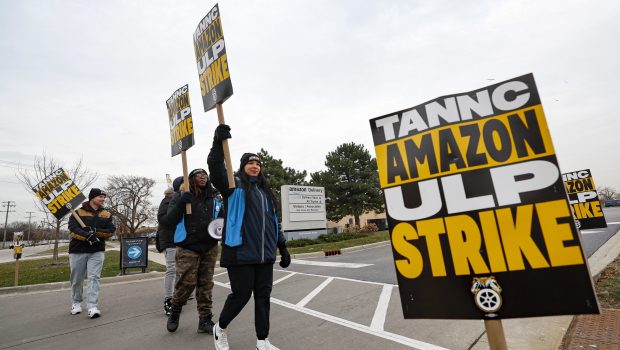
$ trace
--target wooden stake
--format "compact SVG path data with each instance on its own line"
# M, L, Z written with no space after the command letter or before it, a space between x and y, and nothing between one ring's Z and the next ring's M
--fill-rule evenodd
M86 226L82 220L72 207L70 203L67 203L66 206L71 212L72 215L80 225L83 229Z
M228 142L227 138L226 140L222 140L222 145L224 153L225 158L225 162L227 170L228 180L230 190L231 189L235 188L235 184L233 171ZM217 102L216 107L218 118L219 124L225 124L224 116L223 111L222 104Z
M190 187L188 173L186 151L183 150L181 153L182 157L182 163L183 171L184 183L183 185L184 191L190 191ZM191 203L186 203L186 214L191 216L192 212L191 207Z
M18 286L19 266L19 259L16 259L15 272L15 277L14 286Z
M490 349L493 350L508 350L502 324L501 320L484 320L484 322Z

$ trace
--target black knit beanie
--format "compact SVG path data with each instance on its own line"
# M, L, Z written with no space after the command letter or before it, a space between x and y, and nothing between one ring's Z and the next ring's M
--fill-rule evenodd
M102 190L98 188L92 188L89 193L88 198L89 201L96 197L100 195L103 195L107 197L107 194Z
M258 161L260 165L261 163L261 161L258 155L253 153L244 153L241 158L240 163L240 171L243 171L246 164L250 161Z

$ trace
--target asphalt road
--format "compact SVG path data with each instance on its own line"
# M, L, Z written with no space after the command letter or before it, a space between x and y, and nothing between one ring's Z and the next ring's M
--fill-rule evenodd
M270 340L282 349L450 349L477 350L488 349L483 322L456 320L403 320L391 250L389 243L328 258L318 257L295 261L289 269L284 270L275 265ZM197 349L213 349L212 337L196 333L198 317L193 299L184 309L179 330L172 335L165 330L166 319L162 310L163 282L161 278L102 285L100 307L103 313L102 318L90 320L85 314L70 316L70 293L69 289L0 296L0 349L165 349L174 348ZM504 324L510 349L546 349L547 330L553 327L563 317L545 317L519 320L507 320ZM253 319L252 301L229 327L231 348L236 349L253 349L255 342ZM609 227L604 230L591 230L582 232L584 245L588 256L619 230L620 208L609 208L605 210ZM218 314L229 291L227 275L222 268L216 271L214 294L214 313ZM518 342L524 339L539 341L540 347L525 346Z

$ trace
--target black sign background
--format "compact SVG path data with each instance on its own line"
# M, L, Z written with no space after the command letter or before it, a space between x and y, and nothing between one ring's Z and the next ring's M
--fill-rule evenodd
M404 318L471 319L496 319L586 313L598 313L598 304L581 245L579 233L574 226L556 157L533 76L529 74L466 93L444 96L417 106L389 114L370 120L381 186L383 191ZM476 299L479 295L474 291L479 279L486 281L493 279L499 285L500 307L485 312ZM509 199L506 195L515 185L538 182L544 172L546 181ZM514 169L519 171L503 178L508 185L502 185L497 174ZM482 209L475 209L467 205L472 203Z
M121 238L122 251L121 260L121 269L128 268L147 267L148 263L148 237L133 237L131 238ZM137 258L133 258L129 256L130 249L135 246L141 250L141 255Z
M205 112L215 108L217 103L222 103L234 94L228 68L228 63L220 14L218 4L216 4L200 22L194 34L194 39L195 58L198 70L200 85L204 108Z
M54 216L57 220L61 220L70 210L66 206L69 202L73 209L77 209L86 198L77 186L65 171L61 167L53 172L35 186L32 189L37 196Z
M597 190L590 169L576 171L562 174L574 217L579 223L579 229L607 228L605 216L601 208L601 204L599 200ZM583 199L583 195L588 193L591 198ZM579 177L574 180L572 177Z

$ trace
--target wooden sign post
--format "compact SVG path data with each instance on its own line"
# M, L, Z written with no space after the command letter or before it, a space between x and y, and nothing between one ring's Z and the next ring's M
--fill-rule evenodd
M233 189L235 186L234 176L231 158L227 139L222 140L222 145L224 153L225 160L228 178L229 188ZM222 103L217 103L216 106L218 117L219 124L225 124L224 115L223 110Z
M182 187L183 191L186 192L190 190L188 172L187 159L186 155L186 151L183 150L181 153L182 159L183 177L184 181ZM186 212L189 216L190 215L192 214L191 207L191 203L186 203Z
M493 350L507 350L507 346L502 324L501 320L484 320L484 322L490 349Z

